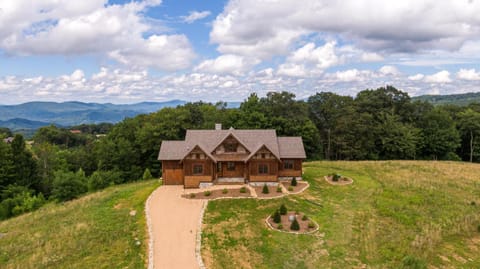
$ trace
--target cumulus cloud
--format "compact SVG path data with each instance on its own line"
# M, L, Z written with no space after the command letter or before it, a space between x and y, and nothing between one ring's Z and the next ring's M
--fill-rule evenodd
M425 76L424 81L430 83L448 83L452 82L451 78L450 77L450 72L444 70L428 76Z
M480 1L440 1L428 0L422 1L408 0L392 3L391 1L369 0L364 1L350 0L338 2L323 0L305 0L300 4L293 0L280 1L258 0L236 0L229 2L222 13L215 19L210 36L211 42L218 44L218 50L223 53L232 53L242 55L253 55L264 58L286 53L292 44L308 34L315 33L331 33L352 41L358 46L375 51L404 52L422 51L426 49L457 50L469 39L479 38L480 30L480 22L477 15L480 11ZM376 55L365 55L365 59L381 59Z
M151 33L155 28L145 16L145 12L148 8L161 4L160 0L152 0L108 5L106 0L86 0L74 2L65 0L57 1L41 0L35 1L19 0L17 1L1 1L0 6L0 48L9 54L22 55L83 55L88 54L107 55L118 61L129 65L152 66L162 70L175 70L184 68L189 66L194 57L193 49L185 35L168 35L156 33Z
M218 73L223 74L228 73L232 74L239 75L246 71L256 64L258 64L259 60L231 54L225 54L227 55L222 55L214 59L209 59L202 62L194 68L195 73L196 72Z
M183 21L190 24L196 21L207 17L211 15L211 12L209 11L190 11L188 16L183 16L181 17Z
M474 69L461 69L456 73L457 78L464 80L476 81L480 80L480 71L478 72Z

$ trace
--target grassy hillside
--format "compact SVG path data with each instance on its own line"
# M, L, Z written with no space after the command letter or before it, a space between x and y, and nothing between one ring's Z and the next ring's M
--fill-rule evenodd
M480 268L480 165L451 162L388 161L384 162L314 162L305 164L305 179L311 183L311 188L299 196L291 196L277 200L224 200L210 202L205 215L202 255L208 268L367 268L425 268L429 265L433 268ZM289 209L302 211L319 223L320 231L314 235L294 235L268 230L263 220L284 202ZM333 186L323 180L323 176L335 172L354 178L354 184L346 186Z
M112 187L107 189L61 205L51 204L35 212L23 215L0 223L0 268L144 268L146 259L146 222L144 214L144 207L145 201L151 192L159 185L158 181L148 181ZM136 209L136 214L131 217L130 212Z

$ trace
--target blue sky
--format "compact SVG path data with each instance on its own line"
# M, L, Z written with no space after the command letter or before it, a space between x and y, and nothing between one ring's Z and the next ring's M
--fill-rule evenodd
M406 0L397 3L377 0L346 0L341 2L329 0L280 1L270 0L194 1L178 0L148 0L128 1L86 0L80 1L19 0L0 2L0 104L13 104L36 100L51 101L66 101L73 100L95 102L131 103L143 101L161 101L173 99L215 101L241 101L254 91L263 96L269 91L292 91L301 99L320 91L328 91L354 96L358 91L390 84L413 95L432 94L448 94L480 91L480 0L443 1L423 0Z

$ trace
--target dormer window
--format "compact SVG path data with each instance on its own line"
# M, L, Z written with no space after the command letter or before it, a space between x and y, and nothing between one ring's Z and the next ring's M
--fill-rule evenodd
M223 146L225 147L225 152L236 152L237 150L237 148L238 144L236 143L227 143Z

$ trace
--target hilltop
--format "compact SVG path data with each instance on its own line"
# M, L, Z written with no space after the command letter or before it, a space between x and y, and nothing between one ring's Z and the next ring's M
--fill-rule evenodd
M430 103L434 105L453 105L466 106L472 103L480 103L480 92L473 92L469 93L460 94L442 95L424 95L411 98L414 100L425 101Z

